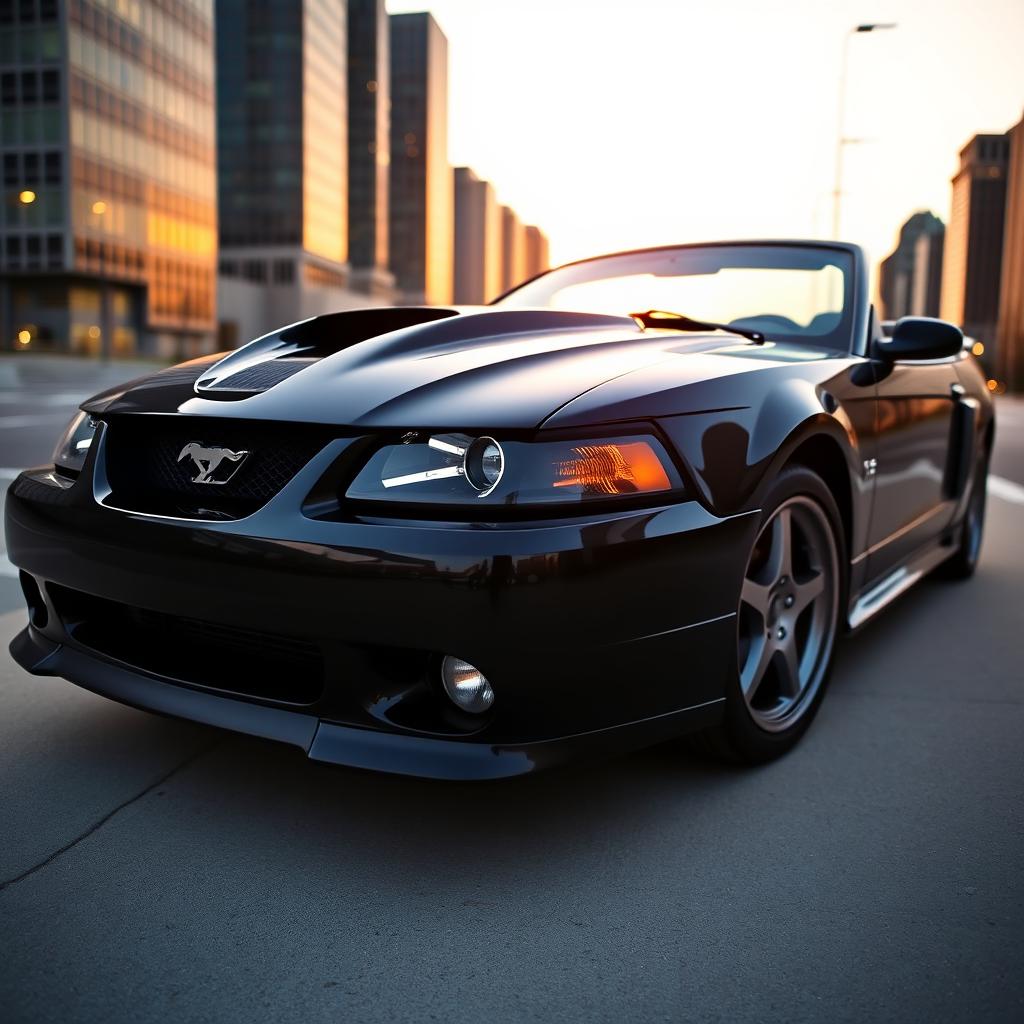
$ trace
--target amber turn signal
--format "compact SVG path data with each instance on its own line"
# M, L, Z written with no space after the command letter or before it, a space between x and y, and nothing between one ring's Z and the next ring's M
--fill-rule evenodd
M643 441L633 441L626 443L589 444L571 449L573 456L556 462L553 487L580 487L587 493L611 495L654 492L671 489L671 483L659 457L648 443Z

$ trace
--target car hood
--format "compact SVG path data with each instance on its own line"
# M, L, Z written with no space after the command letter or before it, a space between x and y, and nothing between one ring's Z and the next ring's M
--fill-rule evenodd
M486 309L366 310L315 318L260 339L231 354L195 360L99 395L83 407L96 414L175 412L180 414L347 425L360 428L451 428L534 429L588 392L642 371L646 389L660 364L669 364L675 386L753 369L762 353L743 338L722 333L694 335L641 329L631 318L544 310L496 310ZM774 353L763 350L763 360L774 361Z

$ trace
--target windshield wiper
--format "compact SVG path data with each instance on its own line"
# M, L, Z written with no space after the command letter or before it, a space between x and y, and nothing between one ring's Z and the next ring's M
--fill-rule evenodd
M634 312L629 315L644 328L663 328L684 331L723 331L744 337L758 345L765 344L766 338L762 332L752 329L708 321L696 320L678 313L661 310L649 310L645 312Z

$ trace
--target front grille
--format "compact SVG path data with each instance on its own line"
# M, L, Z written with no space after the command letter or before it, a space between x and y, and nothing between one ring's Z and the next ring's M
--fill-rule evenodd
M324 689L324 663L321 648L307 640L147 610L87 594L52 583L47 585L48 594L63 624L74 640L98 653L145 672L177 682L264 700L297 705L315 704Z
M134 511L191 518L239 518L257 511L281 490L335 435L331 428L227 419L153 415L127 415L113 418L107 424L104 444L106 473L112 492L107 503ZM184 450L194 443L201 449L221 448L248 453L237 464L225 458L212 479L225 479L223 483L195 483L202 465Z

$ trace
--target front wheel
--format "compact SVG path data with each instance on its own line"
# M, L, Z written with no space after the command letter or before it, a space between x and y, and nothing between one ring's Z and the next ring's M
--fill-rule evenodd
M839 512L828 489L817 475L804 468L792 468L781 474L766 499L761 524L747 562L737 609L736 671L727 692L725 721L708 736L714 748L734 759L755 763L770 760L791 748L807 729L821 702L833 660L845 586L845 553Z

